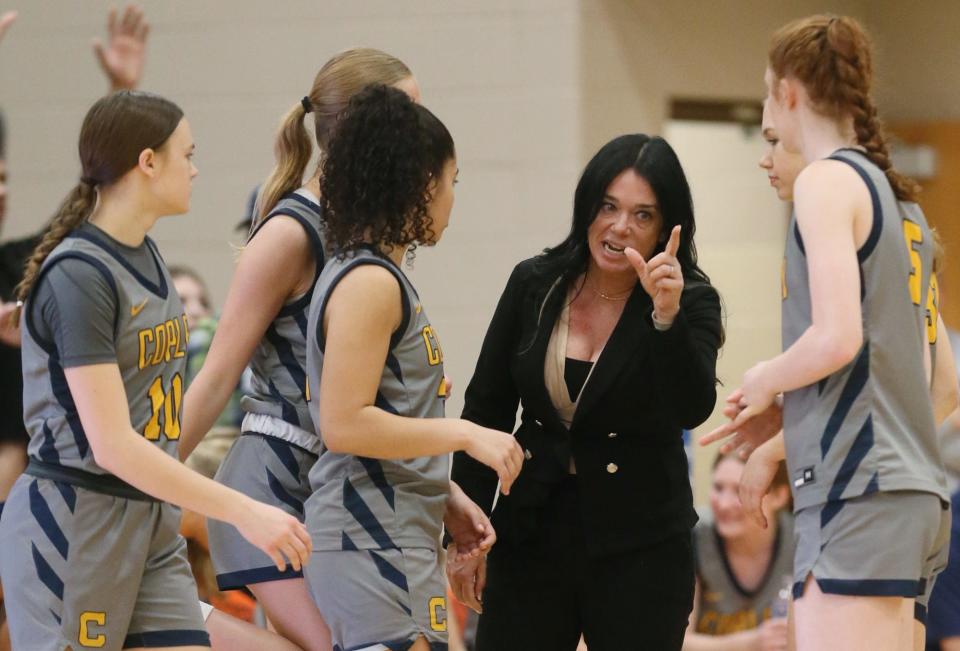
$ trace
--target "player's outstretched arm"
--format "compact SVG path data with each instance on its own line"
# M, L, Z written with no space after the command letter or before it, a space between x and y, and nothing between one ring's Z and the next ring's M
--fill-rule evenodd
M281 571L286 567L286 558L296 570L306 563L311 550L310 538L303 524L282 510L261 503L193 471L148 441L131 427L127 396L118 366L112 362L65 368L66 381L97 464L129 484L156 498L234 525L246 539L269 555Z
M278 215L267 222L243 250L237 263L220 319L203 366L188 388L184 401L182 434L179 443L180 459L185 460L219 417L238 384L242 374L267 329L287 299L294 294L313 258L308 239L302 227L294 219Z
M501 479L503 492L507 494L520 469L524 457L519 446L510 434L482 427L465 420L448 418L412 418L395 415L375 406L376 396L393 332L400 326L402 319L401 294L397 279L380 265L361 265L351 271L338 283L329 297L320 326L324 332L308 333L310 337L325 335L325 351L319 398L319 422L325 446L331 451L375 458L398 459L438 455L461 450L497 471Z

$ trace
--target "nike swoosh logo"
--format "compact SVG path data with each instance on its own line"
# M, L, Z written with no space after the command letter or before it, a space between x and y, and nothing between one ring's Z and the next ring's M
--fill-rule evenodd
M146 305L149 299L145 299L138 305L131 305L130 312L132 317L136 317L143 309Z

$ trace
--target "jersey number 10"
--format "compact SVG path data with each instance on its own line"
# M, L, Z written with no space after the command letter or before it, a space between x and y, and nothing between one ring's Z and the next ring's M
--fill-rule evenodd
M144 437L148 440L158 440L161 432L161 421L164 436L170 440L177 440L180 436L180 412L183 390L183 383L181 375L177 373L172 378L169 391L164 391L163 378L158 376L150 386L148 390L148 396L151 402L152 415L144 431Z

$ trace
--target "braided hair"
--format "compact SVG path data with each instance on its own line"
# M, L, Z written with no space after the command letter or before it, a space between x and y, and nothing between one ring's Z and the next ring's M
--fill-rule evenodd
M916 201L920 187L912 180L898 173L893 167L890 157L888 143L872 97L873 68L872 45L864 28L853 18L841 16L817 15L789 23L773 34L768 55L769 66L778 79L792 77L803 84L816 110L828 116L838 118L852 117L857 141L874 164L884 171L897 198L906 201Z

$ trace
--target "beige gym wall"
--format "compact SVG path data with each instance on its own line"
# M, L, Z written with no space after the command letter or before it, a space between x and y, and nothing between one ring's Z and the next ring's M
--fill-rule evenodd
M273 133L281 115L307 91L317 69L332 53L357 44L378 47L405 59L421 82L424 102L448 124L457 143L461 173L453 222L438 250L419 250L413 277L444 343L447 371L456 384L449 412L458 414L480 343L502 285L515 262L560 239L567 228L577 174L591 154L609 137L626 131L661 131L671 97L759 98L763 91L761 78L769 32L791 18L825 10L855 14L875 30L880 51L878 94L891 117L915 120L955 117L960 100L955 83L960 4L942 0L904 5L893 0L788 1L750 0L409 0L401 3L387 0L149 0L143 3L152 26L144 88L167 95L184 107L198 143L198 176L190 215L162 221L154 233L168 262L192 264L208 279L217 304L224 299L234 256L227 243L249 192L271 167ZM75 150L78 129L86 108L107 88L90 49L90 38L103 35L108 1L93 0L3 0L0 9L17 8L21 15L0 46L0 104L7 118L11 198L4 238L33 231L49 216L78 175ZM728 321L731 343L720 373L731 387L754 355L730 355L739 325ZM698 245L714 259L737 259L729 241L711 240L707 228Z

